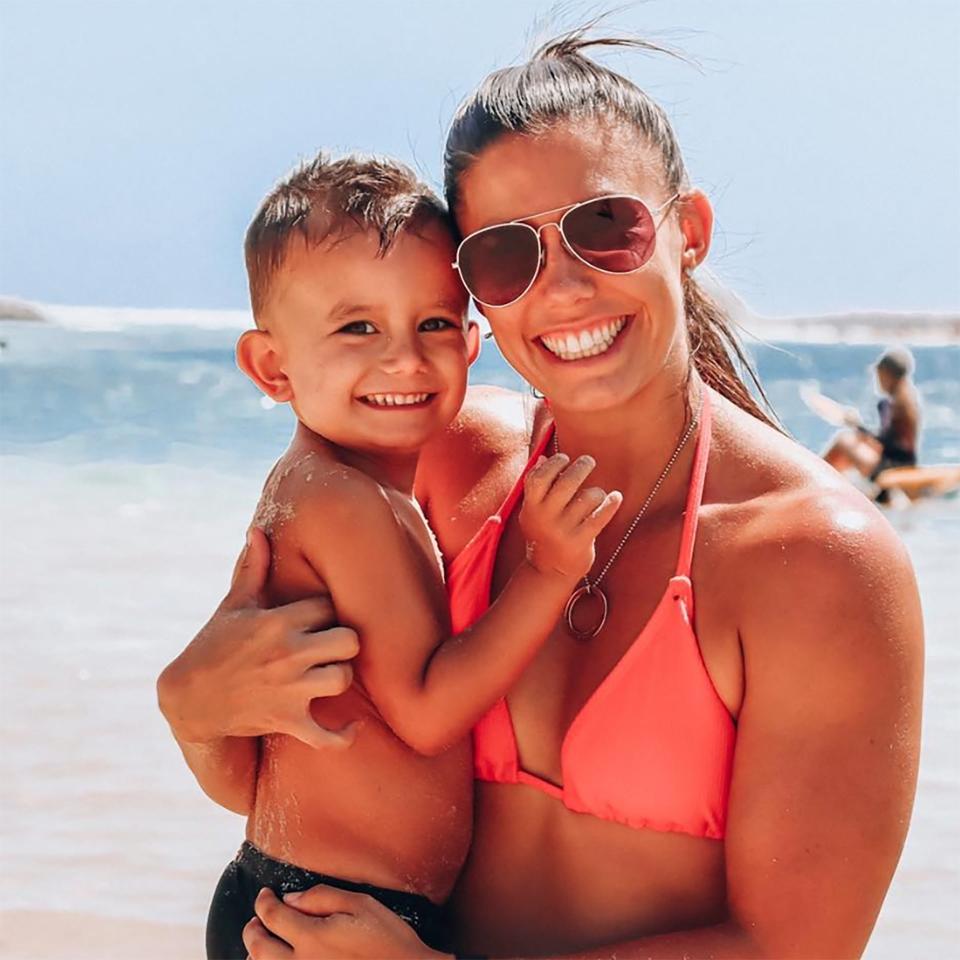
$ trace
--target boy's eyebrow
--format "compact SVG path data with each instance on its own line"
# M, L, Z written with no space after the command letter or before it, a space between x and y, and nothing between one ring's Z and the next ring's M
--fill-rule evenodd
M371 314L377 311L379 308L372 305L354 302L353 301L341 300L334 305L329 312L328 317L334 319L345 316L357 314Z
M436 301L432 306L431 309L437 308L449 311L456 314L460 314L464 312L467 306L465 302L460 302L450 299L444 299Z
M382 305L378 306L342 300L334 305L329 312L328 318L334 320L347 316L362 314L372 315L382 309ZM427 310L434 309L444 310L459 315L465 311L466 304L452 299L445 298L434 302Z

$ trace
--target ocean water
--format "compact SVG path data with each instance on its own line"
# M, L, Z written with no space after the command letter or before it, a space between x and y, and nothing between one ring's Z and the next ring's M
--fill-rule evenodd
M202 624L222 594L266 472L288 437L293 423L287 409L266 404L232 364L233 328L212 329L199 324L95 330L22 322L4 323L0 331L0 600L4 612L0 701L4 748L0 753L0 848L6 868L0 881L0 902L9 913L0 935L2 956L22 956L59 955L107 957L114 927L150 928L150 942L130 955L177 956L156 930L186 928L201 955L200 930L213 884L242 837L242 820L208 803L195 786L155 706L154 678ZM931 501L892 516L918 571L927 628L927 682L920 786L910 837L867 956L954 956L960 937L955 904L960 901L960 763L958 759L960 658L955 626L960 619L960 499ZM799 441L817 450L832 432L799 401L798 386L816 380L827 394L859 406L868 420L875 402L866 369L879 347L787 343L751 346L767 391L783 422ZM960 346L917 347L917 381L925 402L924 461L960 461ZM489 342L473 374L474 382L518 384ZM40 916L48 952L23 945L21 923ZM87 920L85 948L65 940L77 917Z

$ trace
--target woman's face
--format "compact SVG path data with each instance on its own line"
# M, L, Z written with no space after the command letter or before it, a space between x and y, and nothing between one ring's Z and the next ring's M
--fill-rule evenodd
M569 254L554 226L540 231L545 258L533 287L515 303L501 308L481 307L505 358L527 380L558 406L574 410L601 410L622 405L654 381L666 376L672 388L682 381L688 367L681 270L701 262L708 249L713 217L707 199L697 191L685 195L654 217L658 226L655 250L650 260L636 273L619 275L603 274ZM666 186L659 157L628 127L613 123L563 122L538 135L505 135L485 149L461 178L457 222L464 235L494 224L521 219L535 227L559 221L560 213L530 216L602 195L629 194L642 198L652 211L663 204L675 193ZM563 347L585 332L608 350L585 358Z

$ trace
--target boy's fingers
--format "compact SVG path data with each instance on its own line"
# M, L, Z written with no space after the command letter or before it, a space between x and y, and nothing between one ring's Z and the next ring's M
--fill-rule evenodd
M623 494L619 491L612 491L606 495L601 504L590 514L584 520L582 526L594 536L604 529L616 513L623 501Z
M236 609L259 605L259 597L265 585L270 565L270 545L263 531L256 527L251 527L247 534L247 542L235 565L229 590L221 605L221 609Z
M572 499L565 510L565 519L575 526L580 524L603 504L607 493L599 487L590 487L580 490Z
M559 510L564 509L578 492L586 479L596 466L596 461L591 457L587 455L580 457L563 470L554 482L546 496L552 506Z
M540 500L545 496L558 476L569 462L569 457L563 453L554 455L547 459L542 458L532 470L528 473L524 483L524 494L526 500Z

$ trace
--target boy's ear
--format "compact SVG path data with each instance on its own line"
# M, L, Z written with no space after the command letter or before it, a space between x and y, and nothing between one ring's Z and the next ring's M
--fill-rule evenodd
M237 341L236 358L238 366L257 386L261 391L277 403L287 402L293 398L292 386L281 365L281 358L272 335L267 330L246 330Z
M468 350L468 365L472 365L479 357L481 349L481 341L479 331L479 326L476 322L472 320L468 322L466 334Z

